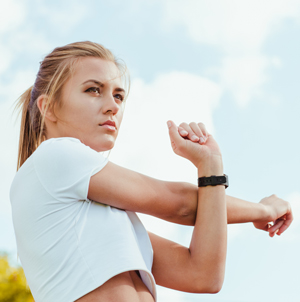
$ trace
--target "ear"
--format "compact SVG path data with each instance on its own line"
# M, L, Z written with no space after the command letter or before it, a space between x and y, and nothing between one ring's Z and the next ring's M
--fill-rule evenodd
M37 105L39 109L42 116L43 116L50 121L55 122L57 121L57 119L52 109L51 110L49 106L47 110L46 111L48 100L48 96L46 95L40 95L37 100Z

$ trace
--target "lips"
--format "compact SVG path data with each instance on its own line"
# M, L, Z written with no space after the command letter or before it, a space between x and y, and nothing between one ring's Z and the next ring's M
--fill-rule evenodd
M116 129L115 122L110 120L108 120L102 124L99 125L102 126L106 126L104 127L112 130L115 130Z

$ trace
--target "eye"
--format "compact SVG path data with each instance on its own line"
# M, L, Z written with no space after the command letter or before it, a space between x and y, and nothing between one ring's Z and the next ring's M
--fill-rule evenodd
M100 94L100 88L98 87L92 87L88 88L85 92L89 92L96 93Z
M117 98L122 101L124 100L124 96L120 94L113 95L115 96L113 97Z

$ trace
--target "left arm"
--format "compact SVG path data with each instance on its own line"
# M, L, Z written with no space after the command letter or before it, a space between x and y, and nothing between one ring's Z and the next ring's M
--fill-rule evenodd
M293 218L291 207L289 203L279 198L275 195L272 195L263 199L258 203L254 203L226 195L227 213L227 224L236 223L252 222L257 229L268 231L272 238L275 234L280 235L287 229L292 222ZM197 193L198 189L197 186L187 183L179 183L173 189L176 196L175 201L176 199L177 208L181 209L179 217L175 215L176 223L188 225L194 225L196 217L197 205ZM187 139L192 139L192 132L185 131L184 127L179 126L178 128L179 134ZM273 221L273 227L268 223ZM173 187L174 183L171 184Z
M293 218L290 204L274 195L262 199L259 203L249 202L241 199L226 195L227 213L227 224L252 222L256 228L263 230L268 231L271 237L273 237L277 231L278 236L285 231L292 222ZM182 210L179 216L173 222L186 225L194 225L197 208L197 186L189 183L178 182L171 185L176 184L176 190L181 193L177 195L177 203L182 204ZM269 222L274 221L274 226L270 227Z

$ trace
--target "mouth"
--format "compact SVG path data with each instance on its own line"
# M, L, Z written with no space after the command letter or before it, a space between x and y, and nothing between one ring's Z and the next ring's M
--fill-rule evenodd
M115 122L110 120L108 120L102 124L100 124L100 126L112 131L116 131L116 129Z

